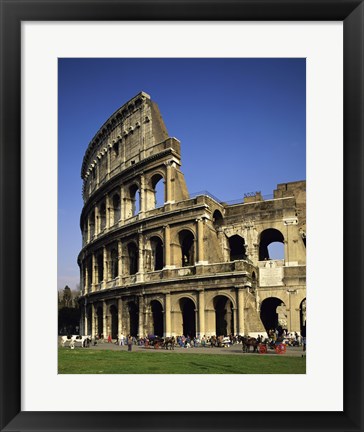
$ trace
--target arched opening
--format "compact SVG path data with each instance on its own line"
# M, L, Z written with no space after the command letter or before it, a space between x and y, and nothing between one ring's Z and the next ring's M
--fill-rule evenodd
M129 274L132 275L137 273L138 271L138 249L135 243L134 242L130 242L127 247L128 251L129 265Z
M220 227L223 223L223 217L222 213L219 210L215 210L213 214L213 223L215 227Z
M111 251L110 255L111 259L111 278L114 279L119 276L118 271L118 252L116 248L113 248Z
M194 252L194 238L193 234L189 231L188 230L184 230L179 233L179 238L181 247L182 257L182 261L181 263L182 267L194 265L195 261Z
M153 334L157 336L163 337L164 332L163 317L163 310L162 306L160 302L154 299L151 303L151 307L153 322Z
M196 325L195 308L195 304L191 299L187 298L182 298L180 301L180 305L182 316L182 323L183 335L188 336L192 338L196 336Z
M95 234L95 212L93 211L90 216L89 221L90 236L90 240L92 240Z
M131 216L133 216L139 213L140 211L140 192L138 186L134 183L129 189L130 202L131 206Z
M275 330L277 329L279 333L285 328L287 328L287 318L286 307L284 303L281 299L275 297L271 297L264 300L261 304L261 309L260 314L261 320L268 334L270 330Z
M306 299L303 299L300 305L300 327L301 335L304 337L306 337Z
M246 258L245 247L245 242L243 238L238 235L233 235L233 236L229 238L230 257L230 261L247 259Z
M165 187L162 175L158 174L157 174L152 177L151 181L151 185L154 193L154 207L160 207L164 205L165 201Z
M150 241L151 242L152 256L152 270L157 271L155 270L160 270L163 268L164 264L164 260L163 255L164 255L163 246L161 239L158 237L152 237Z
M96 313L97 315L97 334L99 338L102 338L103 336L103 309L100 305L97 309Z
M102 282L104 280L104 276L103 259L103 253L99 253L97 256L97 270L98 280L97 278L98 283Z
M259 251L259 259L260 261L272 259L284 259L284 238L281 232L276 229L267 229L262 232L260 236ZM268 247L272 244L272 245L269 249ZM277 242L279 246L276 245Z
M106 206L104 202L103 202L100 207L100 229L101 231L105 229L106 225Z
M110 308L111 322L111 335L112 339L116 339L118 335L118 313L117 309L113 304Z
M120 219L121 215L121 211L120 198L118 194L114 194L112 199L113 211L113 224L117 224Z
M214 298L215 319L216 325L216 336L225 335L223 336L229 335L234 333L234 320L232 304L230 300L226 296L219 295Z
M128 303L129 321L129 325L130 323L129 330L129 334L136 337L138 334L138 324L139 318L138 307L136 303L134 302L130 302Z

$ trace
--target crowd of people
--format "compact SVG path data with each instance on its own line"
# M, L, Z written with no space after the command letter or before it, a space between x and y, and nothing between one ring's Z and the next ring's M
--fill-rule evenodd
M242 343L243 336L231 334L227 336L211 336L193 337L181 335L175 337L176 346L183 348L203 348L226 347ZM259 334L257 338L258 343L264 343L273 344L277 342L284 342L286 345L296 347L302 346L304 351L306 350L306 337L296 332L289 332L285 329L278 328L276 329L270 329L266 336ZM128 350L131 351L133 346L138 346L147 347L155 344L162 340L162 338L154 335L147 335L144 337L140 338L130 335L126 336L122 334L117 336L116 340L113 341L110 334L107 339L108 343L114 343L121 346L128 346ZM104 340L103 335L99 335L98 340Z

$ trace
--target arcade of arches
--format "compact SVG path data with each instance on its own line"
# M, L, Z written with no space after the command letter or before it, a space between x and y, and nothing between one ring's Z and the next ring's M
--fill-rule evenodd
M143 91L122 106L106 120L86 149L81 167L83 207L80 219L82 235L82 248L79 254L80 280L81 331L85 334L110 336L114 338L121 333L143 336L149 334L165 336L186 334L186 336L240 334L258 335L277 327L304 333L306 328L306 184L304 180L278 184L271 197L266 199L258 192L245 194L230 204L219 199L207 192L190 195L182 170L182 152L180 140L169 136L157 104ZM243 184L244 178L237 173L236 181Z

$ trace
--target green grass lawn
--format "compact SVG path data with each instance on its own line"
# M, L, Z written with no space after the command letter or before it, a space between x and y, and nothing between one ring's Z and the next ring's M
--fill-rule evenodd
M170 352L166 353L154 352L133 352L104 350L59 348L58 355L58 373L63 374L306 374L306 359L301 357L291 357L283 355L243 355L185 354Z

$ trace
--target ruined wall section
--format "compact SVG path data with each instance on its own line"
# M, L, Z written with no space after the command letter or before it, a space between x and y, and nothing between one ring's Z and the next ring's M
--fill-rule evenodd
M84 181L83 190L84 202L102 185L118 174L148 157L157 154L162 150L160 144L169 138L167 130L159 111L157 104L152 101L147 93L141 92L112 115L100 129L88 146L82 165L81 176Z

